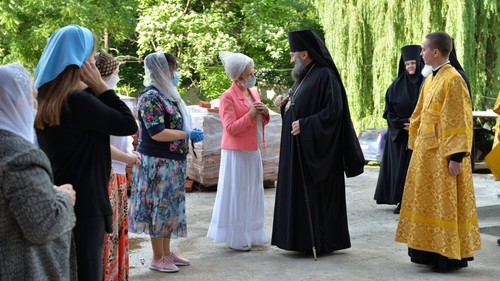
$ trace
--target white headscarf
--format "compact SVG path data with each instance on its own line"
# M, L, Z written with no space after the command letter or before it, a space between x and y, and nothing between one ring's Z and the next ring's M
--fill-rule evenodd
M145 69L144 86L148 87L151 85L158 89L165 97L176 102L181 112L183 119L183 130L187 132L191 131L191 115L185 103L182 99L177 89L173 84L170 78L170 69L166 58L164 52L156 52L146 56L144 61Z
M33 91L33 81L28 71L18 63L14 63L3 66L0 66L0 129L11 132L22 137L30 142L34 143L34 119L33 112L34 108Z
M249 65L252 66L254 65L254 60L249 57L243 54L239 53L235 53L227 51L222 51L218 53L223 63L227 76L234 81L239 80L244 71Z

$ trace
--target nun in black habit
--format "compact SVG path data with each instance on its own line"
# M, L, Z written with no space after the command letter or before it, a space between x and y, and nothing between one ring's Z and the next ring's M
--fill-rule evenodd
M376 188L374 198L377 204L399 204L393 212L398 214L404 188L406 175L411 156L411 150L408 149L408 126L404 126L409 123L409 119L413 112L419 97L420 87L423 80L421 73L424 64L420 56L421 48L419 45L408 45L401 49L402 54L399 63L398 76L388 88L385 99L386 101L383 118L387 119L388 126L381 164Z
M279 168L276 193L272 239L272 244L282 249L303 252L312 253L311 226L317 253L326 253L351 247L347 221L344 172L348 178L363 173L364 159L352 124L345 90L338 71L329 52L324 43L312 29L288 33L291 55L291 62L295 63L294 72L301 64L304 70L301 75L293 75L296 81L289 92L295 102L292 106L289 98L279 97L283 122L282 127ZM304 178L311 215L311 221L308 217L302 174ZM292 134L292 122L299 120L299 133ZM306 56L306 65L301 56ZM302 162L302 166L299 162L299 152ZM300 144L300 152L297 145L298 140Z

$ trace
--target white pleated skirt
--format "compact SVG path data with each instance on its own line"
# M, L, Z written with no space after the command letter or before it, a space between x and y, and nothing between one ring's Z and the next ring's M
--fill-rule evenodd
M207 237L211 238L217 243L224 243L233 248L240 248L244 246L258 245L262 245L268 242L264 229L264 205L263 172L262 162L260 150L255 151L229 150L222 149L218 184L216 197L213 210L211 222L208 231Z

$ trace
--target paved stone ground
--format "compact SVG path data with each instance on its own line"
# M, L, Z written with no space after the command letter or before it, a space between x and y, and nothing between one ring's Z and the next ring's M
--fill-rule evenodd
M270 245L253 249L249 252L239 252L228 249L225 245L213 243L206 235L211 216L212 208L216 193L212 191L198 191L187 194L188 237L172 240L172 246L185 257L191 260L191 266L181 267L179 273L162 273L148 269L152 251L147 235L130 234L131 243L130 260L130 280L290 280L482 280L500 280L500 248L495 242L500 235L500 200L497 196L500 191L500 182L494 182L491 176L486 174L474 174L474 182L482 232L482 249L476 253L475 260L469 263L469 267L452 273L445 274L433 273L428 266L420 266L410 262L405 244L395 242L394 237L398 216L392 213L394 206L376 205L373 198L378 172L378 167L367 167L365 173L357 177L346 180L347 205L352 248L321 256L315 262L312 257L297 253L285 251ZM265 222L267 234L271 235L275 188L265 188Z

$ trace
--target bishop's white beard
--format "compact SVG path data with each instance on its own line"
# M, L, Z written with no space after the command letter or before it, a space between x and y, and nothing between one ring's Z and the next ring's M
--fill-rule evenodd
M423 77L427 77L431 74L433 70L432 66L426 64L422 70L421 73Z

